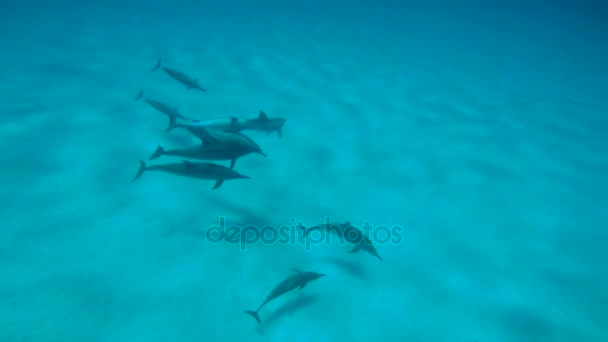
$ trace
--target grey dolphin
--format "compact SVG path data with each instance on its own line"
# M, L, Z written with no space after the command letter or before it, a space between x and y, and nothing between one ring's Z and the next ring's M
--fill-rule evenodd
M233 168L237 159L251 153L257 153L266 156L255 142L240 133L228 132L224 133L233 135L232 137L228 136L220 136L218 131L204 130L205 134L200 136L202 144L197 146L187 148L165 151L162 146L158 146L157 150L153 153L149 159L155 159L163 155L177 156L196 159L207 160L231 160L230 168Z
M157 165L147 167L144 161L140 161L140 167L132 182L138 179L146 171L159 171L186 177L210 180L216 180L215 186L211 189L216 189L220 187L225 180L240 179L250 179L250 177L240 174L232 169L216 164L204 162L199 162L197 163L184 160L180 163L176 163Z
M268 118L266 114L261 110L258 117L254 119L246 120L240 123L237 123L233 130L239 132L245 130L249 130L267 132L267 136L268 135L275 131L277 132L279 137L282 137L282 128L287 119L280 118Z
M347 221L343 224L323 224L312 227L308 229L305 229L304 234L305 238L312 230L324 230L329 233L336 233L337 236L343 238L348 243L354 245L354 248L348 252L351 253L355 253L361 250L365 251L383 261L382 257L380 257L370 238L359 229L352 225Z
M189 120L193 121L193 119L185 117L179 113L176 107L172 107L168 105L158 101L146 98L143 95L143 90L140 91L135 99L135 101L143 98L148 104L157 110L169 117L169 125L166 130L167 131L171 130L173 125L175 125L176 119L180 119Z
M217 129L211 129L195 125L180 125L180 127L186 130L201 140L201 144L220 144L245 151L249 150L249 151L260 154L266 157L267 155L263 153L260 146L248 137L241 133L230 131L225 131Z
M272 290L265 300L261 305L256 311L243 311L246 313L254 317L261 326L261 321L259 317L258 313L267 303L280 296L284 294L297 288L302 289L307 285L307 283L317 279L325 276L325 274L321 274L313 272L303 272L299 270L294 269L293 271L297 273L289 277L283 281Z
M171 68L161 66L161 59L159 59L156 65L151 71L154 71L160 68L164 70L169 76L181 83L187 86L188 89L197 89L207 93L207 90L203 88L198 84L198 80L189 76L184 73Z

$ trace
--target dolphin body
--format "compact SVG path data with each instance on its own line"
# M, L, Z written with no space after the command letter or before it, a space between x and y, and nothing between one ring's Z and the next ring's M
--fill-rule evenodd
M190 77L184 73L171 68L161 66L161 59L159 59L156 65L151 71L154 71L160 68L166 72L169 76L181 83L187 86L188 89L197 89L207 93L207 90L201 87L198 83L198 79Z
M236 148L247 150L260 154L266 157L267 155L263 153L259 145L253 141L253 140L241 133L230 131L225 131L217 129L211 129L195 125L182 125L182 127L201 140L201 143L209 145L214 144L221 144L225 146L232 146Z
M317 225L305 230L304 233L305 238L312 230L324 230L329 233L334 232L338 236L342 238L347 242L355 246L349 253L355 253L361 250L375 256L382 261L384 260L379 255L370 238L359 229L351 225L349 221L347 221L343 224L334 224L330 226L326 224ZM350 227L351 231L347 231ZM355 236L352 236L353 232Z
M252 140L240 133L230 132L224 132L208 130L199 130L201 140L202 144L197 146L187 148L165 151L162 146L158 146L157 150L153 153L149 159L155 159L163 155L178 156L188 158L206 160L231 160L230 168L233 168L237 159L251 153L257 153L266 156L258 145Z
M148 104L157 110L169 117L169 125L166 130L167 131L171 130L173 125L175 125L177 119L181 119L194 121L192 119L185 117L179 113L176 107L172 107L168 105L158 101L150 99L145 98L143 95L143 90L140 91L135 99L135 101L143 98Z
M325 274L321 274L313 272L304 272L296 269L292 270L297 273L289 277L283 281L273 289L259 308L255 311L243 311L246 313L254 317L261 326L261 321L259 317L258 312L268 303L274 299L280 296L297 288L302 289L310 282L325 276Z
M210 180L216 180L215 186L211 189L216 189L220 187L225 180L240 179L250 179L250 177L242 175L232 169L219 165L211 163L201 162L197 163L184 160L182 163L176 163L157 165L147 167L144 161L140 161L140 167L132 182L138 179L146 171L159 171L186 177Z
M234 118L220 118L205 120L193 120L192 119L193 123L181 123L173 122L168 129L168 132L176 128L181 128L185 129L189 131L193 134L198 137L195 132L200 129L215 129L223 131L233 131L240 119L232 117Z
M268 118L266 114L261 110L257 118L243 121L244 122L237 123L233 129L236 133L245 130L249 130L267 132L269 136L271 133L276 131L279 137L282 137L282 128L287 119L280 118Z

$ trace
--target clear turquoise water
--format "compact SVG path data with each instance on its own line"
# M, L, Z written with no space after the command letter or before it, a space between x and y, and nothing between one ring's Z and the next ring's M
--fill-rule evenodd
M0 296L0 341L310 341L597 341L608 340L607 322L606 225L607 116L608 34L605 5L600 2L554 2L552 6L521 2L498 5L487 2L399 4L395 2L251 2L99 2L87 5L69 2L12 2L0 6L0 136L4 145L0 157ZM253 179L227 182L219 189L211 191L212 182L149 172L131 184L138 167L159 145L174 149L198 143L184 131L165 132L167 118L133 98L141 88L147 96L177 106L184 115L202 119L233 116L252 118L262 109L270 116L287 118L282 138L257 132L246 133L260 145L269 157L245 156L234 167ZM403 226L401 243L377 246L383 262L364 253L350 254L348 245L315 246L308 252L301 246L255 244L242 251L236 245L208 243L203 232L222 216L235 225L289 224L292 217L314 225L328 216L339 221ZM272 288L292 273L292 268L321 272L328 276L272 302L260 312L262 327L241 311L257 308ZM164 74L150 71L159 57L168 65L196 76L209 93L186 90ZM157 163L180 160L164 156Z

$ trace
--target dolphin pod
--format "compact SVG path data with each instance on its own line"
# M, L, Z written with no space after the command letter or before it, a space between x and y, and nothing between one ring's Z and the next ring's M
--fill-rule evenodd
M169 117L169 124L165 132L170 132L178 128L187 133L190 138L197 140L198 144L166 150L159 144L153 154L149 156L149 160L155 160L163 156L185 158L178 162L148 166L142 159L135 177L130 182L138 180L144 173L152 171L193 179L215 181L212 190L220 188L224 182L252 178L233 169L237 160L250 154L257 154L267 157L260 146L251 138L242 133L246 131L263 132L267 136L275 132L281 139L283 135L282 129L287 119L278 117L270 117L261 109L255 118L245 119L229 116L217 118L196 119L183 116L175 107L144 97L142 89L134 100L142 99L153 108ZM347 253L352 254L363 251L383 261L372 241L366 234L346 221L342 224L326 224L314 226L302 232L305 238L316 229L335 234L354 247ZM310 271L306 272L293 268L295 273L282 281L272 289L257 309L243 311L262 325L259 313L268 303L296 289L302 290L309 283L327 275ZM190 89L197 89L207 94L207 90L200 86L198 80L180 71L161 65L160 58L152 71L161 69L170 77ZM230 161L229 167L220 165L208 161ZM245 188L249 182L235 182ZM195 162L186 159L208 160L204 162Z

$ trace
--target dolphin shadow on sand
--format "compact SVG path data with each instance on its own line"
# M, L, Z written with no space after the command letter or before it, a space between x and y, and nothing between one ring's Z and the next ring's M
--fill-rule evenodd
M336 266L344 271L350 275L365 281L369 280L369 277L365 269L358 263L352 260L347 260L336 257L327 257L320 260Z
M219 197L213 197L205 193L200 195L222 211L227 212L228 215L217 215L226 217L226 225L236 225L242 227L253 225L261 228L266 225L271 223L267 221L264 217L258 214L245 205L237 204L237 201L231 201L225 200ZM217 222L212 223L217 225Z
M285 303L272 312L264 321L262 325L257 327L256 330L262 335L267 327L271 325L285 316L291 315L297 311L313 304L319 300L319 296L315 295L305 294L298 294L296 298L290 300Z

